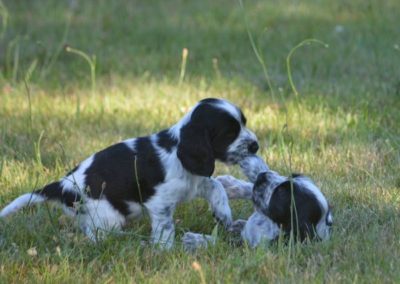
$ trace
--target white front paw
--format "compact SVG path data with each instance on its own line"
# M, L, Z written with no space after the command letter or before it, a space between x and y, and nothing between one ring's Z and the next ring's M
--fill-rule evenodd
M194 251L199 248L207 248L209 245L214 246L216 242L216 238L210 235L206 235L195 233L190 232L186 232L182 237L182 242L185 250L188 251Z
M240 234L245 226L247 221L242 219L237 219L239 220L235 220L232 225L229 229L230 232L234 233L238 233Z

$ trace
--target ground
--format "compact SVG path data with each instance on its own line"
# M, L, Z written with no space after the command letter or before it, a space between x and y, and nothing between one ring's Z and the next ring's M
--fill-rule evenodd
M45 205L28 209L0 222L0 282L100 282L104 283L125 282L171 283L204 282L288 282L303 283L372 282L400 282L400 176L400 36L398 28L400 2L396 0L378 1L314 1L185 1L181 0L155 1L22 1L2 0L0 11L0 208L19 195L59 178L88 155L120 140L158 131L176 122L199 98L222 97L230 100L243 108L249 126L260 138L261 154L272 168L282 173L301 172L311 175L333 205L334 225L332 239L326 242L306 244L274 244L267 250L232 247L229 235L221 228L214 230L215 224L206 203L198 200L180 206L176 213L177 241L185 231L217 233L219 241L215 247L192 254L185 253L178 242L173 251L161 252L140 245L148 238L150 227L147 218L129 225L122 236L113 236L98 245L89 242L55 206ZM249 202L232 202L234 218L247 218L253 209ZM241 175L238 168L218 164L216 174ZM301 41L312 38L323 41L329 47L313 41L294 49ZM182 54L184 47L189 52L184 65Z

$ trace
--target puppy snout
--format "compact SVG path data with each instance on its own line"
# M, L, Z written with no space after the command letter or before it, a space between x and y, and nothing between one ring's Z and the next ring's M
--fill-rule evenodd
M255 141L254 141L250 143L248 147L248 151L252 154L254 154L258 151L259 147L258 143Z

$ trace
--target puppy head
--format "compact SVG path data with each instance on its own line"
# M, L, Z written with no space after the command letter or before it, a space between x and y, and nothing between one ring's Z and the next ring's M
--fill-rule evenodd
M258 144L256 136L250 130L246 128L246 119L240 109L236 106L225 100L219 99L204 99L197 104L194 108L180 123L179 140L177 155L185 168L196 175L207 176L211 176L214 170L215 159L230 164L238 163L246 157L257 152L258 148Z
M268 171L259 174L253 188L253 201L256 209L266 215L281 227L288 236L292 231L295 238L302 241L308 238L312 239L317 238L324 240L329 238L331 228L333 220L328 203L324 196L316 185L308 177L301 175L293 175L290 179L282 176L272 171Z

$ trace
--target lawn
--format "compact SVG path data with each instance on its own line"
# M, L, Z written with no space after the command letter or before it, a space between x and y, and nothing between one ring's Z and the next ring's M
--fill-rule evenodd
M123 139L152 133L175 124L200 98L223 97L242 107L248 120L248 125L258 136L261 147L260 154L273 169L285 174L293 171L306 173L314 179L333 205L334 227L331 241L304 244L273 244L267 251L232 246L230 235L219 228L217 246L191 254L184 252L178 240L187 231L211 233L216 225L207 204L200 199L181 205L175 215L177 234L176 247L170 251L160 252L140 244L149 237L150 227L148 218L129 224L123 235L113 236L98 244L90 243L56 206L46 205L30 208L0 222L0 283L38 282L43 283L116 283L125 282L168 283L227 282L262 282L327 283L350 282L391 283L400 281L400 34L399 26L400 2L396 0L376 1L346 0L264 1L222 1L155 1L50 1L0 1L0 208L22 193L28 192L62 176L76 164L94 152ZM236 201L231 203L235 218L247 218L253 210L249 202ZM218 164L216 174L230 174L243 177L237 168ZM294 49L304 39L318 39L329 47L313 41ZM182 57L184 47L188 50L187 59Z

